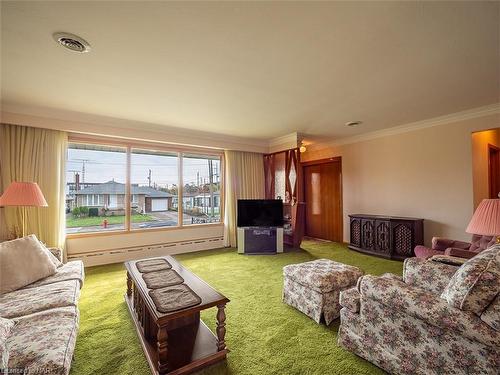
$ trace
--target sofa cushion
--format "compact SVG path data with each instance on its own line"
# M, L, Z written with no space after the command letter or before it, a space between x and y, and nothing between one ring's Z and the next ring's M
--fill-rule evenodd
M48 310L15 319L16 323L11 336L8 341L10 348L9 368L24 368L27 374L35 373L59 375L68 375L76 340L79 317L77 308L72 306Z
M62 267L63 265L63 264L46 246L42 244L43 248L44 246L47 251L47 255L48 253L49 257L56 267L57 268Z
M41 241L39 241L43 248L46 250L49 257L56 267L57 268L61 267L63 265L61 256L56 256L55 253L60 252L62 256L62 251L59 249L55 248L51 248L47 247L47 245Z
M453 276L440 297L444 299L451 305L463 310L471 311L480 315L492 301L500 291L500 245L494 245L469 260L462 265Z
M43 285L31 288L25 288L12 292L0 296L0 310L2 317L9 318L18 317L50 309L67 306L76 306L80 292L80 284L78 280L69 280L51 284Z
M500 293L493 301L484 311L480 316L481 320L500 333Z
M363 271L356 267L336 262L326 259L319 259L313 261L285 266L283 269L284 276L298 283L309 287L314 290L324 293L336 290L344 289L355 284L358 278L363 275Z
M9 355L9 348L7 345L7 341L11 334L11 332L15 324L13 320L2 318L0 316L0 370L7 368Z
M37 286L52 284L58 282L70 280L78 280L80 284L80 289L83 285L84 277L84 267L82 261L78 260L79 261L71 261L58 268L55 274L46 278L40 280L36 282L25 287L26 288L39 287Z
M52 261L49 255L49 251L42 245L34 235L0 243L0 294L8 293L21 288L38 280L53 275L56 271L56 266Z
M410 285L413 285L439 295L447 286L450 280L459 267L425 259L413 257L405 259L403 266L403 278L404 282Z

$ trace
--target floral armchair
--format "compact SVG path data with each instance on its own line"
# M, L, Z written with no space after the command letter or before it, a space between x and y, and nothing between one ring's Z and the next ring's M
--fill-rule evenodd
M415 256L419 258L428 258L434 255L446 255L464 258L472 258L480 252L491 246L495 243L496 237L492 236L484 236L474 234L470 242L454 240L440 237L432 237L432 244L431 248L421 245L416 246L414 250Z
M479 256L466 262L460 267L417 258L405 259L403 277L390 274L379 276L367 275L359 279L356 287L340 293L340 303L342 307L338 339L340 345L393 374L497 374L500 367L500 298L498 294L500 287L500 246L496 245L485 251ZM473 278L476 283L472 288L468 284ZM468 294L472 289L474 294Z

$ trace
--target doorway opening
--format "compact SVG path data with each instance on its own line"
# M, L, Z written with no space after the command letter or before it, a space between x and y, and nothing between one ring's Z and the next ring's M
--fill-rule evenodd
M472 133L472 153L473 189L474 208L475 210L483 199L498 199L500 191L500 127Z

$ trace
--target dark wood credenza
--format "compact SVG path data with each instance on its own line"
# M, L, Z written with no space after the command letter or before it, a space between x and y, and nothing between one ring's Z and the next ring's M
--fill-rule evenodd
M415 218L372 215L358 214L349 215L350 219L350 241L349 248L358 251L391 259L403 259L414 256L414 246L423 244L423 219Z

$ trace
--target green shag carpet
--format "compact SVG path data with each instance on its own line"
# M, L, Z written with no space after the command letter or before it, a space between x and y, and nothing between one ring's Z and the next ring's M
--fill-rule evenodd
M226 361L203 370L202 374L374 374L383 373L380 369L338 346L337 342L338 320L329 326L319 325L306 316L281 302L282 266L322 258L326 258L360 267L367 273L378 275L387 272L402 274L402 262L382 259L351 251L344 245L328 242L305 241L302 246L304 250L276 255L247 256L237 254L235 249L219 249L175 256L183 264L231 300L226 309L227 317L227 327L226 342L230 352ZM81 314L79 332L71 375L107 374L134 375L150 374L149 369L123 297L126 287L126 274L122 263L88 268L79 306ZM216 308L202 312L202 320L214 331Z

